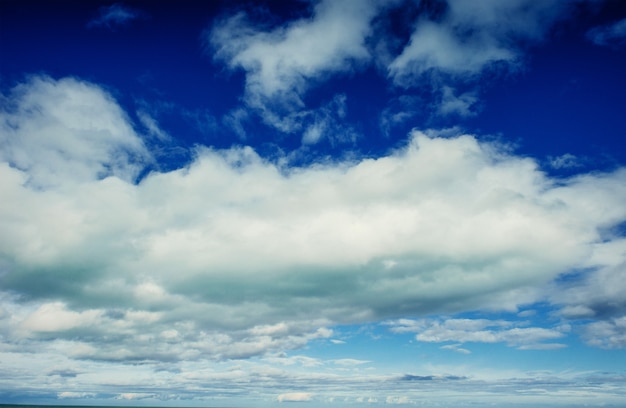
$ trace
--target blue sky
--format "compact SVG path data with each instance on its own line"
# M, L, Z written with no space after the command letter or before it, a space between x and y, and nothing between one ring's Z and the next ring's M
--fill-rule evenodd
M525 407L626 406L626 125L626 6L620 1L443 0L244 2L40 2L4 0L0 10L0 403L172 406L350 406Z

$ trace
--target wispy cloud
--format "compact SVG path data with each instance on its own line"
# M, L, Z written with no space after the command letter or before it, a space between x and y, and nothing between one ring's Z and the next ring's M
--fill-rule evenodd
M278 28L266 30L250 21L247 15L242 12L225 18L213 27L209 34L209 41L215 52L215 58L225 61L232 69L240 68L246 71L246 96L248 104L258 109L269 103L288 110L291 105L304 106L301 98L311 82L331 73L351 70L354 62L371 58L364 40L370 31L369 21L375 16L377 2L371 1L354 2L346 1L322 1L315 6L312 18L298 20Z
M614 48L623 48L626 44L626 19L623 19L612 24L598 27L596 27L587 32L587 38L595 44L600 46L604 46Z
M502 320L472 319L449 319L445 320L433 319L411 320L405 319L389 323L391 331L400 333L413 332L417 333L415 336L416 340L426 342L460 342L459 343L443 347L466 354L470 351L458 348L460 344L471 342L486 343L495 343L502 342L521 349L543 349L562 348L562 344L543 343L546 341L550 341L564 337L570 329L567 325L552 329L536 327L523 327L525 324Z
M388 66L390 76L398 85L411 86L423 75L433 71L454 76L475 76L486 70L493 69L499 65L512 66L519 63L522 53L517 43L520 39L531 40L540 40L553 22L564 16L565 3L552 1L538 2L527 0L501 1L486 1L471 5L465 1L450 0L443 8L441 12L434 14L435 19L423 18L419 19L408 43L401 52Z
M104 27L113 30L119 27L128 25L134 20L145 18L146 14L140 10L126 6L120 3L115 3L109 6L103 6L98 9L98 16L87 23L87 28L93 28Z

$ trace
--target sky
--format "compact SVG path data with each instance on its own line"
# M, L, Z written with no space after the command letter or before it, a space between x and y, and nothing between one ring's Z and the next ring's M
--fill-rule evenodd
M570 407L626 407L626 3L619 0L377 0L150 2L1 0L0 5L0 403L27 404L237 407Z

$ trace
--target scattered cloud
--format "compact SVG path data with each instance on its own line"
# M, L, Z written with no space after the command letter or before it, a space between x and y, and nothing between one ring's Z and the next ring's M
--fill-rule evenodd
M79 392L63 391L65 392L60 392L56 395L59 399L80 398L92 398L96 396L96 394L95 393L85 392Z
M471 5L464 1L449 0L442 12L435 15L436 21L426 18L419 18L409 41L402 51L388 66L389 75L397 85L408 87L416 83L424 73L435 72L455 76L474 76L501 65L512 67L519 63L522 54L518 45L519 41L540 40L553 22L564 15L565 3L555 1L535 2L528 0L500 1L484 1L477 5Z
M458 344L450 344L439 347L444 350L450 350L461 353L462 354L471 354L471 351L467 349L460 347L462 344L460 343L456 343Z
M565 332L569 330L567 326L554 329L548 329L536 327L518 327L524 324L502 320L472 319L449 319L445 320L433 319L411 320L403 319L389 323L392 332L404 333L409 332L416 332L416 340L426 342L460 342L459 343L442 347L469 355L469 350L457 348L462 344L468 342L491 343L503 342L521 349L548 349L564 347L563 345L547 344L542 342L564 337Z
M555 169L571 169L576 168L582 166L580 159L572 154L567 153L560 156L554 157L550 157L548 158L550 166Z
M611 24L593 28L587 32L587 38L596 45L619 49L626 45L626 19L621 20Z
M126 6L120 3L115 3L109 6L103 6L99 8L97 17L87 23L87 28L93 28L104 27L113 30L119 27L128 25L134 20L145 18L145 13L137 9Z
M443 116L448 115L457 115L461 117L469 117L474 116L478 113L475 106L478 101L478 98L475 92L466 92L457 96L454 89L448 86L444 86L442 89L442 97L438 109L438 114Z
M603 321L592 322L585 326L585 331L584 338L590 345L610 349L617 349L624 348L626 344L626 316L621 316Z
M310 17L297 19L278 26L263 24L253 21L247 11L224 16L206 32L206 39L215 61L224 63L230 70L244 70L246 79L244 99L245 110L260 116L264 123L288 134L300 134L303 145L316 144L327 134L342 133L327 122L322 108L307 106L305 99L307 92L332 77L377 65L398 89L431 87L434 94L442 94L434 111L435 115L469 117L476 115L480 104L477 90L457 94L457 87L477 82L487 72L517 70L523 62L525 44L541 41L556 21L568 17L570 4L556 1L534 2L529 0L485 1L478 6L469 7L464 1L452 0L431 5L410 6L403 1L381 2L372 0L359 2L343 1L321 1L312 6ZM414 29L404 43L388 22L390 10L418 9L405 15ZM415 115L415 107L398 111L393 109L385 111L381 117L381 127L387 135L392 127ZM240 136L246 133L241 122L231 115L226 118Z

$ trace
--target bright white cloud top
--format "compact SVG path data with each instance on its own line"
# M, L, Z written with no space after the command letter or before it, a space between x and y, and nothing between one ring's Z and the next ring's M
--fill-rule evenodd
M382 34L383 19L401 3L322 1L311 7L311 16L268 26L258 25L243 11L222 15L203 35L215 60L231 70L244 70L242 102L225 113L221 123L243 137L246 118L255 116L279 134L299 134L301 145L268 158L259 146L235 144L223 149L196 142L187 164L173 168L162 165L163 147L178 135L163 126L145 101L132 113L117 94L92 80L33 74L4 92L0 117L0 352L0 396L10 403L23 394L35 401L209 405L299 403L320 405L479 404L538 406L593 404L624 405L626 374L609 364L602 369L520 368L469 360L493 346L493 353L544 353L585 348L623 362L626 339L626 237L626 167L621 165L563 176L544 171L542 159L519 154L504 138L486 138L458 127L432 128L416 123L404 141L377 155L353 154L332 155L303 164L297 162L319 140L358 140L358 129L345 118L351 95L340 92L315 107L308 103L307 92L330 78L376 64L389 85L411 90L430 74L433 116L467 118L479 115L480 93L473 87L482 73L496 67L517 68L521 62L520 41L540 41L568 9L561 2L485 1L469 8L466 1L449 1L446 11L431 10L416 19L404 45ZM414 99L397 99L402 112L380 111L382 133L415 117ZM135 18L119 4L101 10L100 25L125 25ZM620 36L623 21L587 32L588 39L602 46ZM566 152L552 160L553 168L573 168L576 157ZM437 352L449 356L434 362L414 356Z

